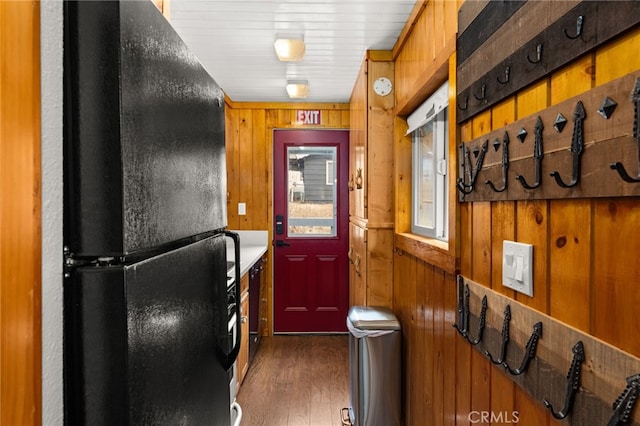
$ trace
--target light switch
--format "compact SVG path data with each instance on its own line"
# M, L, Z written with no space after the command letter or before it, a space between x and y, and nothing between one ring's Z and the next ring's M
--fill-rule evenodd
M514 278L515 274L515 268L513 267L514 257L513 259L513 254L506 254L505 252L504 259L504 263L503 270L507 277L510 278Z
M246 215L246 203L238 203L238 215Z
M503 285L510 288L527 295L533 297L533 281L532 277L533 263L533 245L515 242L505 240L503 243L503 269L502 273L503 281Z
M524 262L524 258L521 256L517 256L516 259L515 273L514 276L515 280L519 282L523 282L524 278L523 279Z

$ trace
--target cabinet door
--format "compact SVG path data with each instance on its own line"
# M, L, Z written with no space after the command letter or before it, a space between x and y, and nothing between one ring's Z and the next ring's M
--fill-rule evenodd
M350 305L353 306L355 305L366 306L367 302L366 273L367 269L366 240L366 230L350 222L350 246L351 250L350 259Z
M362 66L358 75L350 101L350 154L349 187L350 191L349 195L349 211L350 215L362 218L366 218L365 205L365 180L364 175L366 168L367 116L367 61L364 61Z
M266 335L265 329L266 330L268 310L267 300L267 266L268 258L266 253L262 259L260 270L260 291L259 310L258 308L259 315L258 332L258 336L262 336Z
M367 229L366 233L367 267L367 294L366 298L369 306L393 306L393 229Z
M350 223L349 226L349 236L350 234L349 243L348 253L349 267L349 306L358 305L356 298L356 290L357 286L356 281L356 276L354 263L355 255L355 248L354 225Z
M246 273L241 277L240 286L241 284L241 294L243 294L247 292L249 288L249 275L250 274ZM244 313L247 315L248 315L248 313Z
M368 227L390 226L394 221L394 192L393 179L394 136L393 132L394 120L393 110L394 106L394 97L393 93L386 95L376 94L373 89L374 83L378 78L383 77L394 81L394 66L392 62L369 61L368 66L367 107L366 132L366 140L364 144L365 168L363 175L364 209L365 217L369 223Z
M380 76L393 81L394 73L394 65L392 61L367 59L363 63L357 78L350 100L350 189L350 215L378 224L388 226L394 222L393 153L394 97L393 93L384 95L378 94L373 90L373 84Z
M244 292L242 296L241 305L241 345L237 360L238 384L241 384L248 370L249 350L249 323L248 319L249 307L249 296L248 292ZM244 281L246 275L242 277Z

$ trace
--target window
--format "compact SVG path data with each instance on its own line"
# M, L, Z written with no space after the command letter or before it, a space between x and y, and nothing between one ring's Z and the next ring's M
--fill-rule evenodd
M287 146L288 168L288 180L287 217L288 237L335 237L337 233L337 186L333 184L337 178L336 173L338 151L336 146L315 145L311 146L296 146Z
M447 180L448 158L448 83L445 83L423 104L413 113L407 119L409 126L408 134L412 135L412 233L446 241L448 234L448 187Z

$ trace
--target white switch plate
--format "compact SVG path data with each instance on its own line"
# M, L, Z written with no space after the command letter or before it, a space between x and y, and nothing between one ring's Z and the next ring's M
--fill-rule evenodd
M238 215L246 215L246 203L238 203Z
M532 278L533 258L533 245L504 240L503 243L503 256L502 269L503 285L533 298L533 282Z

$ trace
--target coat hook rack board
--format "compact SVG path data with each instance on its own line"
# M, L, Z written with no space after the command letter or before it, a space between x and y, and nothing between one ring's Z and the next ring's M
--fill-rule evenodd
M481 341L471 347L487 356L487 362L502 374L506 375L558 418L569 418L573 424L615 425L619 424L640 425L640 408L634 409L635 402L640 393L640 359L590 335L492 290L459 274L458 279L458 321L464 320L467 327L475 332L482 322L483 333ZM517 366L530 355L528 366L521 374L509 374L504 365ZM489 358L505 358L501 366ZM469 339L460 335L461 342L469 343ZM536 342L535 351L531 348L533 338ZM478 317L478 313L483 313L483 320Z
M459 201L488 201L635 196L640 195L640 187L631 177L640 176L640 122L640 70L627 75L500 128L473 140L461 143L459 149L458 193ZM467 152L476 152L490 142L504 140L516 141L497 149L483 149L482 162L477 161L474 167ZM493 187L484 182L497 182ZM518 137L525 134L533 137Z

